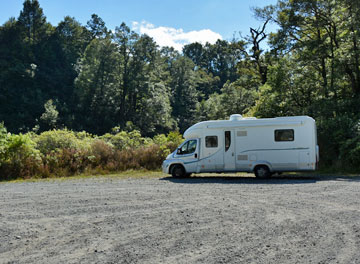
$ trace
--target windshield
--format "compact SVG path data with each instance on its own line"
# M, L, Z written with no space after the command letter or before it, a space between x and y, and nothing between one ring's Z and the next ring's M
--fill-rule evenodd
M177 153L178 154L190 154L195 152L197 144L197 140L190 140L188 141L180 147Z

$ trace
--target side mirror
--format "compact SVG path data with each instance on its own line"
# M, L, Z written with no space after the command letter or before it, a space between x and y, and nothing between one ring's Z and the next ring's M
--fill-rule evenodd
M176 153L179 154L181 154L181 150L182 149L178 148Z

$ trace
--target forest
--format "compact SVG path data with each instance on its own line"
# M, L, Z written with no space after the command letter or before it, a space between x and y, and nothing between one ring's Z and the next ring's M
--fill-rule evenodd
M231 40L219 40L214 44L190 43L179 52L170 47L159 47L150 36L137 34L122 22L113 32L107 28L105 21L96 14L92 15L86 25L79 23L76 18L67 16L57 25L51 25L47 20L38 0L25 0L18 18L11 17L0 28L0 128L0 169L17 168L36 153L39 167L47 165L53 152L41 149L40 138L47 142L44 135L57 140L62 154L71 155L72 149L60 144L62 134L74 141L90 137L94 144L108 144L115 149L112 137L121 135L126 138L135 133L137 142L149 140L153 142L161 141L160 148L171 142L172 137L178 143L180 134L192 124L205 120L227 119L233 113L260 118L281 116L308 115L316 120L322 168L359 171L360 160L360 0L279 0L276 5L253 8L252 12L263 25L258 28L250 28L247 34ZM271 23L278 25L276 32L267 33L266 28ZM34 154L24 154L29 147L34 148ZM123 150L123 145L116 150ZM268 48L262 49L265 43Z

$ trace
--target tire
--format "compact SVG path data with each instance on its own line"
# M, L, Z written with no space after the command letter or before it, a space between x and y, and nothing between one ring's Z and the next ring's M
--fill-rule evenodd
M271 173L268 167L264 165L260 166L255 167L254 172L256 177L259 178L270 178L271 174Z
M184 167L180 165L174 165L171 171L172 176L178 178L184 177L186 175Z

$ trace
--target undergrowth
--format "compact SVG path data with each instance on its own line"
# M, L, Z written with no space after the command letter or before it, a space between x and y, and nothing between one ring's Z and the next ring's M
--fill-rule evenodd
M85 175L102 174L106 174L131 170L159 170L162 162L183 140L180 132L171 132L167 135L157 135L153 139L140 136L140 132L135 130L130 132L121 131L117 133L100 136L92 135L85 132L75 132L67 129L46 131L38 135L34 133L20 134L9 134L3 124L0 124L0 180L6 180L36 178L64 177L83 174Z

